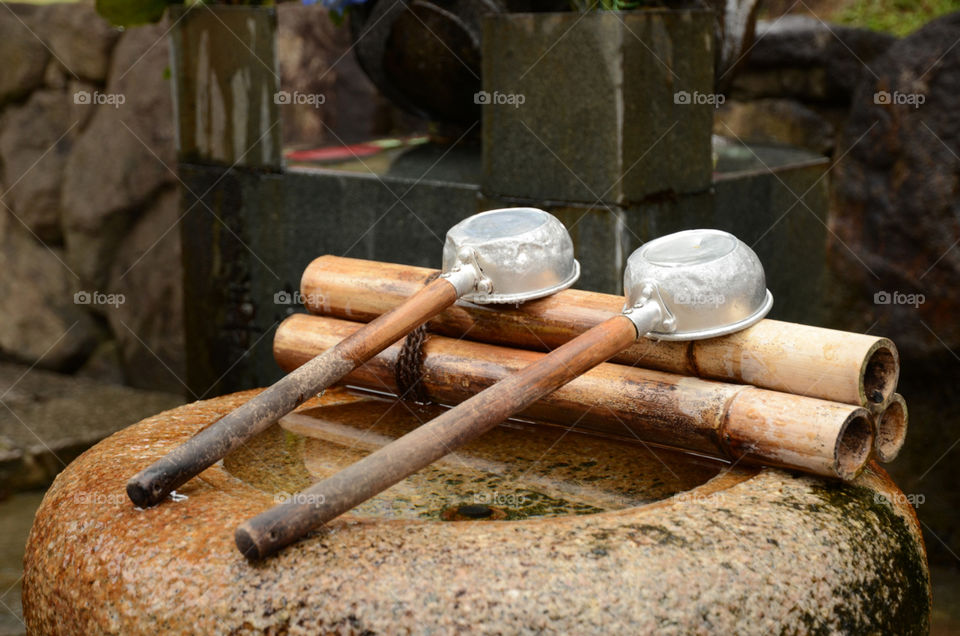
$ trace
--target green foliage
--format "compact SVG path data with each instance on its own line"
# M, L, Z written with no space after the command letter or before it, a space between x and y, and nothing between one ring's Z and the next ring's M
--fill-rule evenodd
M161 19L168 4L174 3L169 0L96 0L96 10L104 19L117 26L125 27L156 22Z
M349 11L349 7L348 9L341 13L336 11L329 11L328 15L330 20L335 26L340 27L345 23L346 15Z
M935 18L960 9L960 0L858 0L847 3L831 17L839 23L879 31L888 32L898 36L904 36L914 31Z
M276 0L96 0L96 10L104 18L116 26L125 27L157 22L162 18L167 6L175 4L195 5L208 4L253 5L273 5Z

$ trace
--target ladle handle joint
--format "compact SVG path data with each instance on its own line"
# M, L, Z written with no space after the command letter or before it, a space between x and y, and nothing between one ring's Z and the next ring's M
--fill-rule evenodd
M636 328L636 334L635 339L642 337L661 326L664 315L664 311L656 300L647 300L644 304L626 308L622 314L631 321Z

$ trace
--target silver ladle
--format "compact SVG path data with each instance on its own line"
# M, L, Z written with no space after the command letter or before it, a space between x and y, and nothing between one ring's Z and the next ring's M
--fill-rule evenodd
M314 358L131 478L127 485L128 496L137 505L144 508L158 504L173 490L216 462L305 401L336 382L411 331L462 298L478 303L517 303L545 296L568 287L578 279L580 268L573 256L573 244L563 224L547 212L533 208L507 208L475 214L448 230L443 251L443 274L399 306L374 320L324 353Z

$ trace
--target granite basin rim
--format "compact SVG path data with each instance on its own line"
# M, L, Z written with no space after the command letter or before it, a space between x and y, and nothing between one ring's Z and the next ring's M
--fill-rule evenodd
M694 631L703 627L697 599L710 599L710 623L716 630L766 629L838 628L841 618L854 628L921 631L929 616L929 578L917 521L902 495L881 470L872 465L849 489L771 469L730 471L680 495L644 506L595 514L508 522L444 522L348 519L254 566L237 553L231 535L236 523L272 505L271 498L215 466L181 489L188 499L137 512L122 491L127 477L161 453L255 393L248 392L186 405L120 431L83 455L59 476L39 509L25 557L24 610L31 631L39 633L104 632L155 633L158 628L173 632L250 633L270 629L395 632L417 630L428 624L446 631L474 628L492 633L527 628L589 633L604 630L647 631L669 623ZM883 599L837 606L840 594L868 579L891 595ZM95 490L123 498L107 505L76 505L76 495ZM882 495L892 503L878 507L869 503ZM771 623L775 608L783 608L783 619Z

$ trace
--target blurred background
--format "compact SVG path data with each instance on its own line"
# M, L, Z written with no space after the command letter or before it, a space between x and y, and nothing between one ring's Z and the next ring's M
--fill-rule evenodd
M780 318L890 337L904 359L900 388L912 410L907 448L888 470L914 504L924 529L934 587L934 633L960 633L960 409L953 400L960 384L960 0L768 0L702 3L726 10L713 26L718 44L703 71L713 102L688 116L703 119L713 138L673 138L643 151L662 163L672 155L684 166L707 162L707 182L694 183L677 167L675 187L597 196L574 168L546 195L484 163L482 149L495 143L505 168L527 161L526 151L492 132L498 117L481 111L484 101L459 99L481 91L481 72L499 72L480 44L480 12L567 9L567 2L416 2L414 23L385 9L387 2L307 3L254 7L255 17L212 12L197 20L168 2L15 2L0 6L0 475L0 634L20 634L19 582L23 543L43 490L67 463L109 433L174 405L268 383L279 375L269 353L273 327L297 307L298 276L312 257L326 253L439 266L438 236L463 215L504 203L535 202L576 227L577 248L590 272L578 286L616 293L621 262L603 259L659 234L700 222L739 230L772 268ZM575 147L602 139L604 114L591 114L592 96L574 90L557 101L584 104L584 127L556 143ZM551 63L548 48L535 63L543 78L566 72ZM638 117L625 125L642 127L651 121Z

